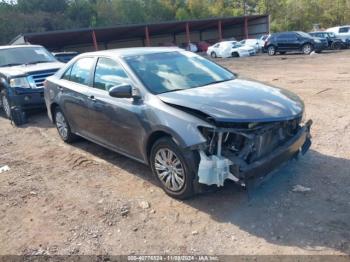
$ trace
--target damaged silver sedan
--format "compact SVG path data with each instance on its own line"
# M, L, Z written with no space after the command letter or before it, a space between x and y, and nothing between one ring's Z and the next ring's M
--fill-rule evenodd
M155 176L166 193L173 197L183 199L193 195L207 185L223 186L226 180L232 180L244 186L252 179L265 176L283 163L306 152L311 144L310 129L312 122L304 120L304 104L297 96L285 90L246 80L238 79L235 74L198 55L175 48L130 48L82 54L75 58L56 74L48 79L45 84L45 98L49 117L57 127L59 135L66 142L73 142L76 137L80 136L146 164L150 165Z

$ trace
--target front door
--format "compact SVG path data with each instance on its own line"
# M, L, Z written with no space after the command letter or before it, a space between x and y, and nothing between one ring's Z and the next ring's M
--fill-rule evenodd
M141 138L144 134L144 130L140 120L140 116L144 107L141 101L136 101L132 98L116 98L109 96L108 92L111 87L122 84L132 84L130 80L120 64L116 61L110 58L100 57L97 62L93 82L93 87L89 95L94 98L91 101L91 110L94 139L101 143L127 154L133 157L142 159L142 147Z

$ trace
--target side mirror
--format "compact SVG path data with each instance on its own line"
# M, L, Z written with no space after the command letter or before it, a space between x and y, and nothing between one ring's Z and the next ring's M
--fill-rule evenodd
M109 94L111 97L122 98L129 98L133 97L132 92L132 86L128 84L119 84L121 85L114 86L109 90Z

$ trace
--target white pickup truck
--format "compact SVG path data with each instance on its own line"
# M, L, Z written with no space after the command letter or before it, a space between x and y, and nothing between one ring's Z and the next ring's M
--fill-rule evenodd
M343 42L348 43L350 40L350 25L347 25L343 26L339 26L330 28L325 31L332 32L336 35L336 37L340 38Z

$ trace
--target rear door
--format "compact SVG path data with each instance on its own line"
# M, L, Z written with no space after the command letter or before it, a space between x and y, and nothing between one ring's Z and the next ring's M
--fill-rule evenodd
M109 89L117 85L124 84L133 85L125 71L118 61L107 57L100 57L96 64L93 82L93 87L90 91L90 96L93 97L92 102L92 112L91 110L94 139L100 143L139 159L142 158L141 138L144 130L140 120L141 112L144 104L140 101L136 101L132 98L117 98L109 96Z
M86 57L78 60L64 73L61 80L60 79L59 93L61 104L60 106L74 131L84 136L89 137L92 131L91 120L89 110L89 100L93 70L93 66L95 62L95 58L91 57Z
M277 47L279 51L284 51L288 50L288 41L287 43L288 38L286 33L282 33L278 35L277 34L276 39Z
M282 33L279 35L278 36L278 49L282 51L289 51L298 50L299 48L299 42L298 38L296 34L292 32L285 32L287 33Z
M301 46L299 38L301 37L297 34L293 32L289 32L291 33L287 33L286 38L287 36L287 46L288 50L299 50Z

